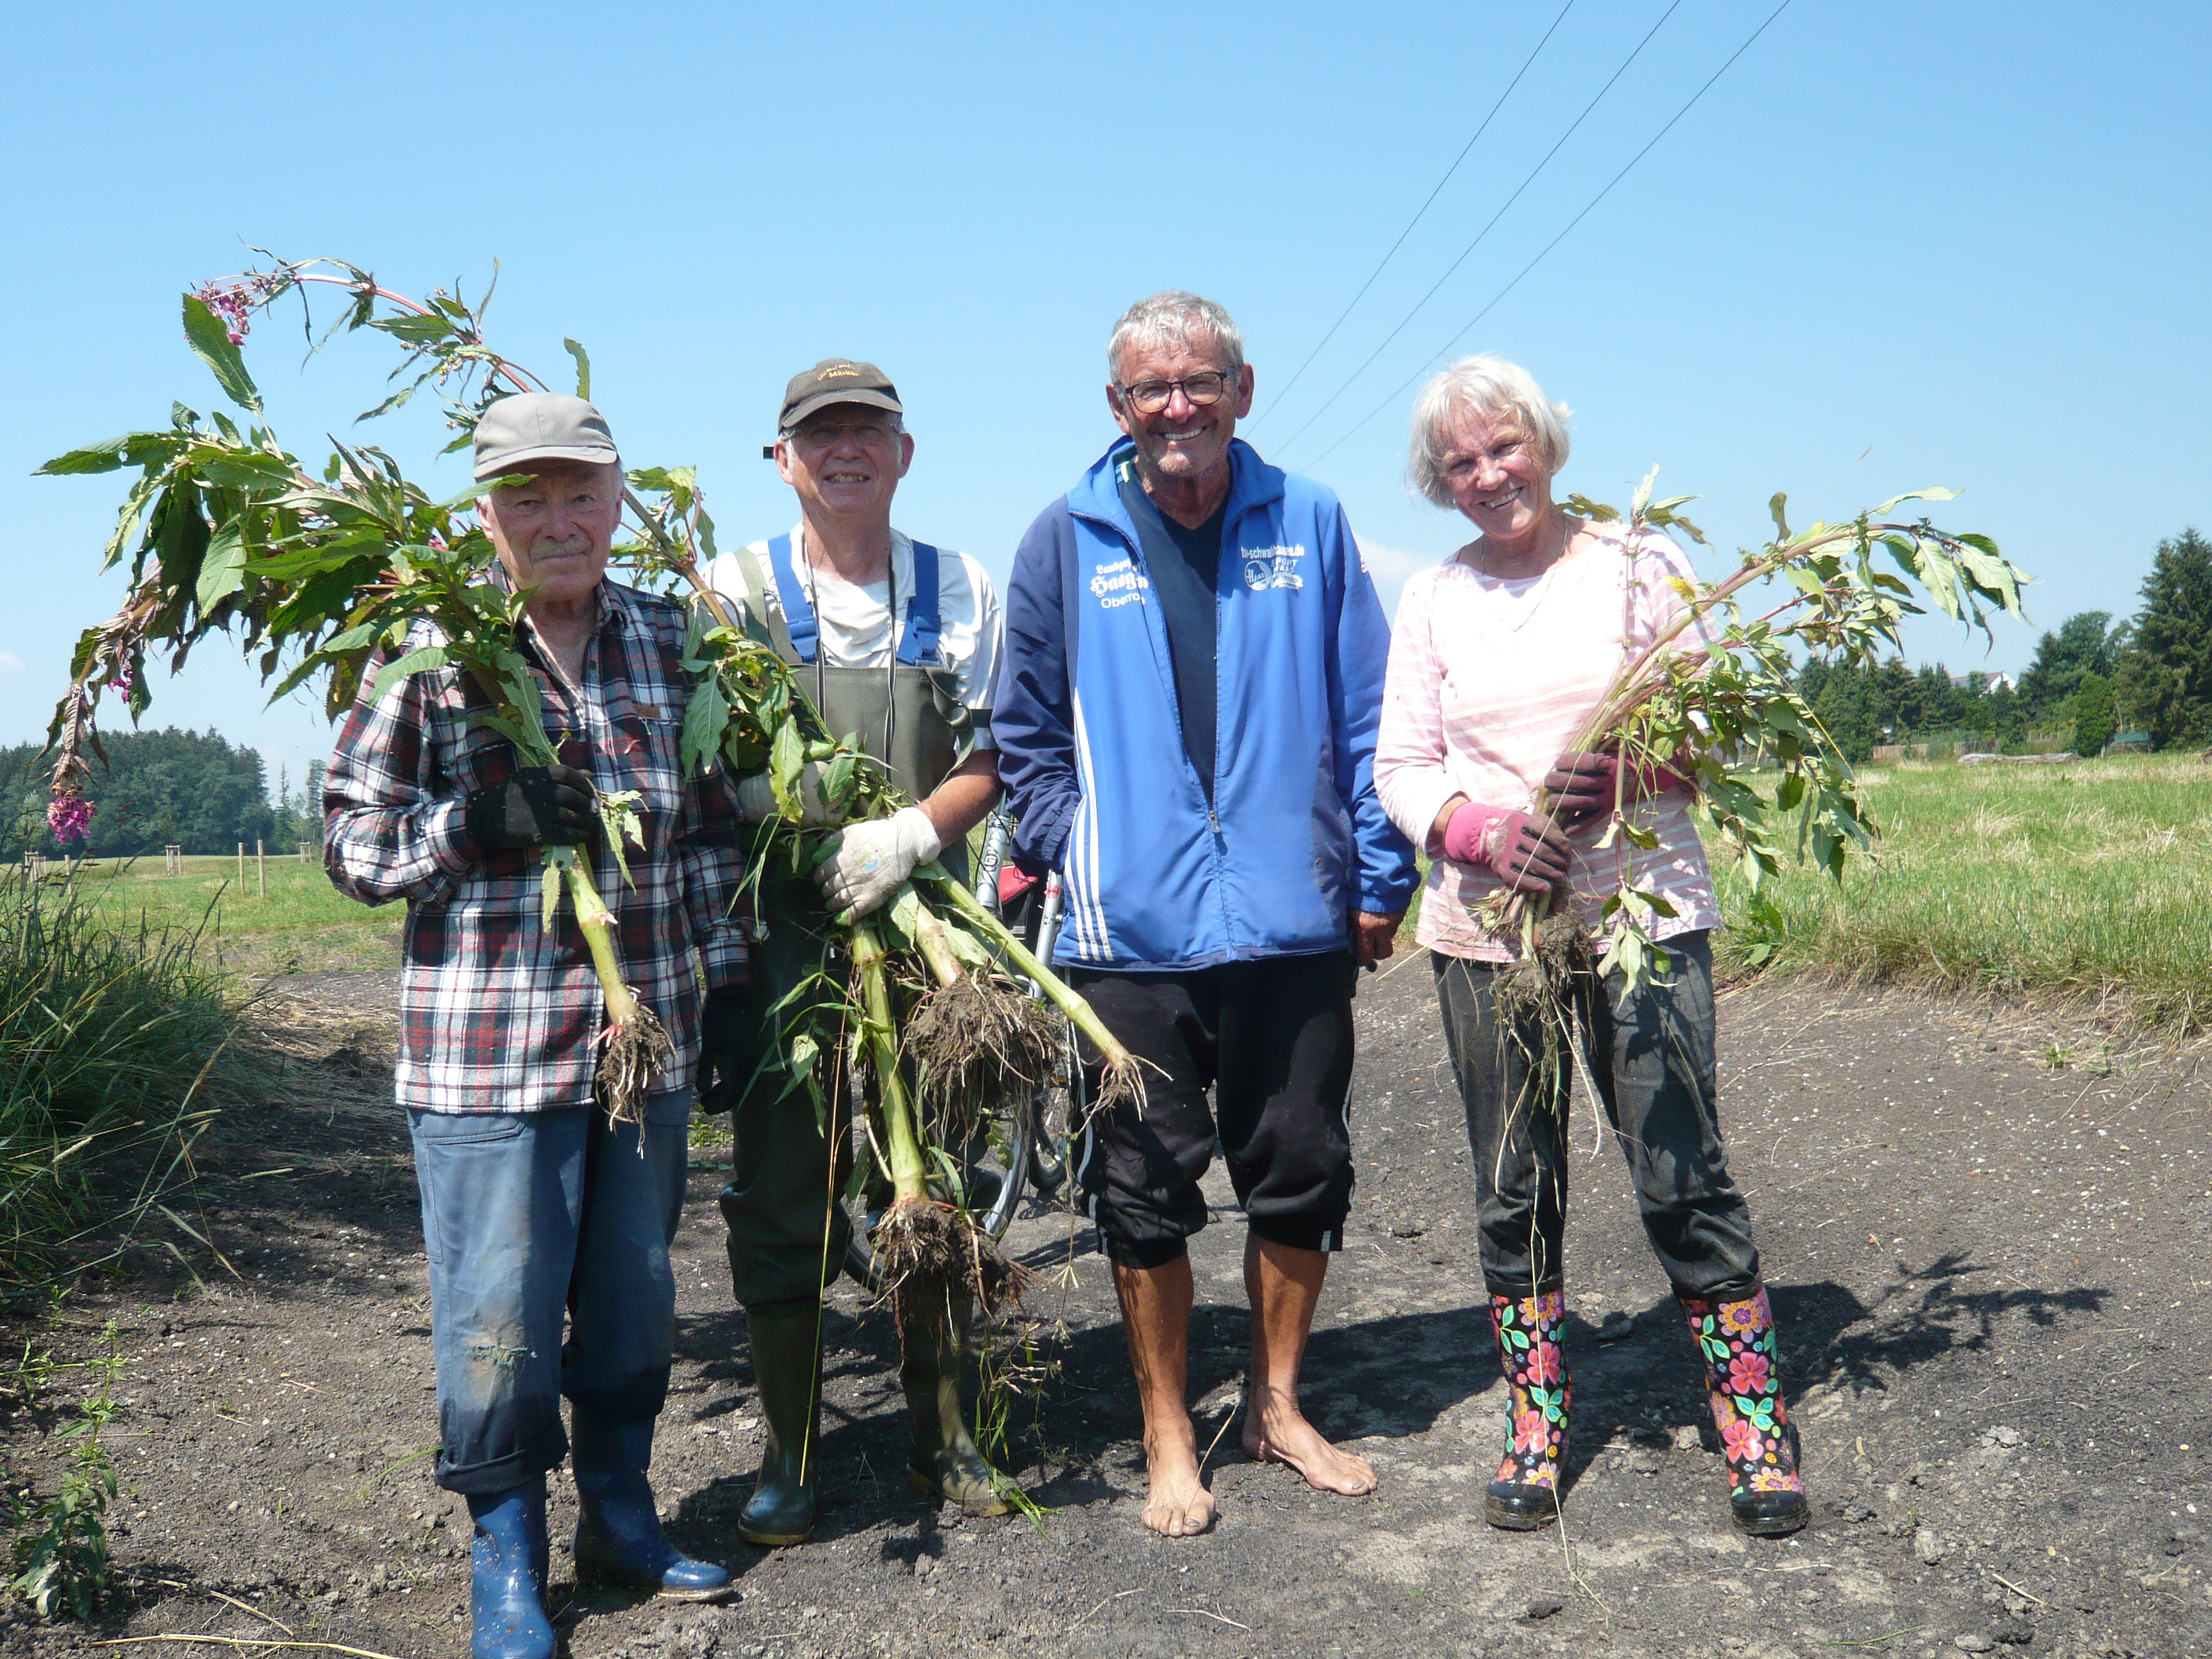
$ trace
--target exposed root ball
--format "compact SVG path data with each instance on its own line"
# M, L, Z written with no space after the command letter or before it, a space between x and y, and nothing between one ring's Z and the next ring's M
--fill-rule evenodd
M1059 1036L1056 1024L1041 1003L988 982L971 974L921 999L904 1029L902 1047L919 1066L919 1099L939 1143L962 1144L983 1120L1009 1101L1042 1088L1050 1077Z
M946 1328L956 1298L970 1300L988 1320L1012 1310L1027 1286L1029 1273L1006 1257L995 1241L975 1227L967 1216L951 1206L926 1200L896 1202L884 1216L873 1233L873 1245L884 1289L882 1295L895 1309L902 1334L935 1333Z
M1595 988L1599 957L1594 935L1571 910L1555 910L1538 920L1534 931L1534 951L1518 959L1509 971L1499 976L1497 993L1501 1007L1510 1013L1543 1017L1547 1024L1568 1021L1571 1002Z
M596 1072L598 1097L611 1123L641 1122L651 1082L673 1050L673 1043L653 1012L640 1001L631 1019L618 1025L610 1024L601 1034L602 1051Z

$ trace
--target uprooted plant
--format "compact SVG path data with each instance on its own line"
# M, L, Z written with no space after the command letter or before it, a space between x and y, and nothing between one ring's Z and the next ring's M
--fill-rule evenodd
M186 338L248 423L175 405L171 426L69 452L41 469L51 475L139 469L106 551L106 568L129 557L131 584L121 611L82 636L52 732L56 796L82 795L99 742L94 715L104 690L123 694L134 720L149 707L144 659L167 650L173 670L210 634L234 635L280 696L320 674L333 716L366 689L373 701L412 674L453 666L472 681L483 705L474 717L540 765L556 758L520 632L529 598L493 577L493 547L474 510L483 485L443 501L408 480L386 451L340 443L316 474L279 443L240 350L256 313L282 296L334 288L347 302L327 331L380 331L403 350L392 392L361 419L387 415L431 387L461 448L493 400L547 384L486 343L483 306L442 289L420 302L381 286L362 267L318 258L207 283L183 299ZM948 1159L915 1109L917 1093L947 1141L996 1098L1042 1083L1050 1038L1010 974L1031 979L1103 1057L1103 1105L1143 1094L1137 1063L1090 1011L940 865L929 864L877 918L824 918L819 970L777 1011L780 1037L760 1084L804 1092L826 1121L852 1033L860 1030L882 1126L878 1158L896 1201L876 1237L902 1316L964 1288L988 1311L1018 1294L1019 1276L964 1214ZM689 602L685 667L696 679L683 723L682 758L687 775L722 762L734 775L766 769L779 809L753 840L748 883L811 872L844 824L888 815L906 804L854 738L826 731L794 672L702 576L714 535L691 468L632 470L625 500L636 534L613 552L629 580ZM606 997L611 1036L600 1065L600 1098L618 1116L636 1113L668 1044L658 1019L623 984L607 906L579 848L547 848L544 917L550 927L566 884ZM630 801L603 794L600 809L616 858L637 830ZM823 810L809 821L799 789L811 768ZM589 357L571 340L579 396L590 396ZM902 1046L899 1008L918 994Z
M1713 585L1669 579L1683 603L1677 617L1622 664L1569 747L1616 755L1614 802L1598 848L1613 853L1616 866L1595 933L1549 894L1499 893L1483 902L1492 932L1518 942L1518 964L1499 988L1509 1006L1535 1018L1550 1061L1565 1048L1579 1066L1588 1000L1616 969L1626 995L1671 969L1655 929L1676 913L1662 896L1637 886L1632 851L1658 845L1633 811L1673 775L1695 788L1720 842L1739 860L1751 890L1749 921L1770 928L1780 921L1764 885L1789 856L1810 860L1838 881L1851 853L1871 851L1878 831L1850 763L1796 689L1798 653L1858 665L1884 647L1902 648L1898 632L1905 617L1925 614L1916 592L1954 620L1989 634L1989 606L2019 617L2024 576L1986 537L1889 517L1905 501L1952 500L1954 491L1931 488L1897 496L1846 522L1790 529L1781 493L1768 504L1778 534ZM1651 498L1656 468L1635 491L1622 546L1631 557L1648 532L1678 532L1703 544L1706 538L1679 510L1695 497ZM1596 522L1620 522L1619 509L1574 495L1568 509ZM1776 604L1747 615L1746 591L1772 580L1784 588ZM1779 772L1763 793L1761 775ZM1552 804L1539 790L1536 811Z

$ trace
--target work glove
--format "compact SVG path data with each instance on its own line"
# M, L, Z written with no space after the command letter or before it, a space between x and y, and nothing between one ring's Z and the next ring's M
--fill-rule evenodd
M1511 890L1533 895L1540 894L1566 881L1571 851L1559 825L1547 816L1468 802L1459 807L1447 823L1443 841L1444 853L1450 859L1491 870Z
M754 1011L742 987L732 986L708 990L700 1016L701 1049L696 1085L702 1111L711 1115L730 1110L737 1104L750 1078L755 1045L746 1027Z
M918 807L908 807L889 817L846 826L831 843L831 856L816 870L816 879L834 912L848 912L854 918L865 916L882 906L909 877L918 865L938 856L942 842L927 815Z
M464 799L463 828L467 841L482 853L526 848L537 845L580 846L591 839L598 824L593 785L587 775L575 769L557 764L520 769L505 784L471 791Z
M766 770L738 778L736 790L738 810L746 822L757 824L781 814L781 809ZM820 793L824 769L817 763L805 763L793 787L801 805L801 824L816 828L831 821Z
M1685 786L1683 776L1670 766L1652 761L1626 764L1618 754L1570 750L1560 755L1544 781L1544 788L1552 797L1552 812L1558 821L1570 829L1613 811L1617 796L1625 805L1651 800L1669 789Z

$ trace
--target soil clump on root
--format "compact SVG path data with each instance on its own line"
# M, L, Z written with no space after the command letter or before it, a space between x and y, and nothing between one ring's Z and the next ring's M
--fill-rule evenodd
M1042 1003L968 975L921 999L905 1027L902 1046L920 1068L918 1098L932 1136L940 1144L959 1145L1008 1103L1046 1086L1060 1041L1059 1024Z
M1016 1308L1031 1276L958 1208L933 1200L895 1203L875 1228L872 1243L883 1287L881 1300L893 1307L902 1332L936 1332L948 1317L947 1310L967 1301L988 1321L996 1320Z

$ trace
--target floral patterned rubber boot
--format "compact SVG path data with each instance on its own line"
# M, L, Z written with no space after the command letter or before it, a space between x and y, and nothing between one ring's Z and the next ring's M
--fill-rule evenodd
M1492 1526L1510 1530L1534 1530L1559 1518L1561 1482L1567 1466L1571 1385L1562 1341L1565 1316L1564 1292L1557 1290L1528 1297L1491 1296L1491 1312L1503 1370L1510 1388L1507 1442L1500 1469L1486 1492L1485 1519Z
M1753 1536L1772 1537L1793 1534L1808 1524L1809 1508L1797 1465L1797 1434L1787 1418L1778 1374L1776 1329L1767 1293L1763 1287L1749 1298L1720 1302L1677 1294L1705 1363L1711 1413L1722 1440L1730 1481L1732 1516L1738 1530Z

